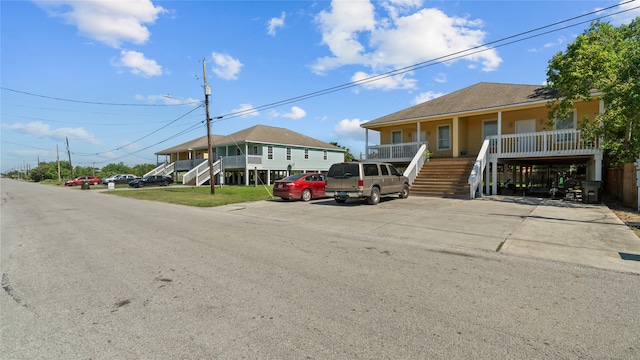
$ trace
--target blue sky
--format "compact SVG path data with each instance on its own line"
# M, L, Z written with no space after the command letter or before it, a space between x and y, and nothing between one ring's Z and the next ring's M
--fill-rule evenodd
M512 45L495 41L622 3L618 1L437 1L406 0L368 1L117 1L109 0L57 1L1 1L1 170L32 168L39 161L56 161L57 150L61 159L67 160L66 138L74 166L94 166L100 168L110 163L140 164L156 162L155 152L206 135L203 87L203 60L206 60L208 82L211 87L210 112L212 119L212 133L224 135L258 124L287 128L326 142L337 142L357 155L365 149L365 133L359 124L480 82L544 84L547 62L590 25L582 22L606 15L605 20L618 25L640 15L637 1L511 39ZM378 74L443 57L447 60L380 80L325 93L324 91ZM298 97L319 92L324 94L302 99ZM379 143L375 136L369 136L370 145ZM627 9L633 10L617 15L610 14ZM475 53L459 53L474 47ZM466 57L444 57L456 53Z

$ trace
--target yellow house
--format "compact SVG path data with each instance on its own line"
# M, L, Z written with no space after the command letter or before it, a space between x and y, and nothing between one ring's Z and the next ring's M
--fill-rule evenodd
M510 175L523 179L512 179L524 182L532 166L544 164L579 164L585 166L587 180L602 180L602 151L597 141L588 141L581 136L578 120L586 117L593 118L604 110L604 103L598 100L578 102L571 115L565 119L549 119L548 101L555 98L549 90L537 85L504 84L483 82L365 123L361 125L366 131L366 156L368 160L385 161L409 165L407 170L415 172L414 179L418 177L419 171L412 168L412 162L426 152L433 160L459 158L464 166L468 166L465 178L470 196L475 197L485 183L485 193L497 194L498 190L498 173L502 172L505 179L509 174L505 167L512 169ZM369 131L378 131L380 136L380 145L369 145Z

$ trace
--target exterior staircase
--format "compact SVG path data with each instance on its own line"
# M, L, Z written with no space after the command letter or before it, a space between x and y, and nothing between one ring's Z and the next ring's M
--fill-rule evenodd
M470 188L468 183L468 179L474 165L475 159L470 157L464 157L460 158L433 158L426 162L412 184L410 191L411 195L418 196L454 197L469 198Z

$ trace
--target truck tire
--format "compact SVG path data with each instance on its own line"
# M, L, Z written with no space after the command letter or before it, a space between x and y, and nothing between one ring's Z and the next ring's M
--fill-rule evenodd
M377 187L373 187L371 190L371 194L370 195L367 199L367 203L370 205L375 205L379 203L380 199L380 191Z
M408 184L404 184L399 196L399 198L404 199L408 197L409 195L409 186Z

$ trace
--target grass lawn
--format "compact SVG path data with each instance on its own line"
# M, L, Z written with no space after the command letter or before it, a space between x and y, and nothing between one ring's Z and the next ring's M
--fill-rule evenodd
M105 192L105 194L133 198L201 207L211 207L250 201L256 201L273 199L272 194L272 187L234 186L229 185L215 188L215 194L212 195L210 186L190 187L184 187L180 185L165 187L158 187L126 190L116 187L115 191L111 191ZM94 186L98 188L107 186Z

